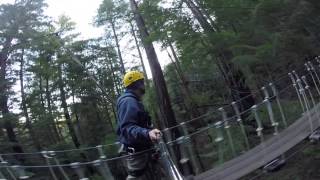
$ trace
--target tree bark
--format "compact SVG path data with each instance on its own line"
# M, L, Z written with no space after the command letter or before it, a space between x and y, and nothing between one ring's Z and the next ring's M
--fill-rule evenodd
M58 75L59 77L58 84L60 92L60 98L62 105L61 103L64 113L64 114L68 128L70 135L74 144L76 148L79 148L81 144L80 143L77 136L76 135L71 118L69 113L67 104L66 99L66 94L64 88L64 84L62 74L62 66L60 63L58 66Z
M39 74L39 84L40 98L40 102L43 108L45 107L45 103L43 95L43 89L42 80L43 82L42 76L43 75Z
M110 20L110 22L114 36L116 44L118 55L121 67L121 70L122 74L125 74L126 71L125 70L124 64L120 48L118 37L116 33L115 26L115 24L113 20Z
M120 89L118 86L119 84L117 80L116 79L115 71L113 65L112 58L109 58L110 60L111 61L107 63L107 67L110 69L112 73L113 85L116 91L117 96L118 95L121 94ZM107 52L106 59L107 60L108 60L108 54ZM110 66L110 67L108 66L109 64Z
M133 24L131 23L133 22L129 21L131 29L131 33L134 38L136 46L138 53L140 59L141 65L143 69L144 74L146 78L145 77L147 84L148 88L149 87L149 83L147 74L144 62L143 61L142 53L141 52L139 43L137 39Z
M39 74L39 86L40 100L41 108L42 112L47 113L45 105L45 101L43 93L44 92L43 87L43 79L41 74ZM51 122L49 122L49 124L47 126L48 130L46 132L47 140L48 140L50 144L56 143L57 141L55 135L53 134L53 130L51 126ZM41 68L41 63L40 66Z
M5 117L9 115L10 113L8 106L8 92L9 88L7 79L6 78L6 74L8 55L9 57L9 51L11 44L12 39L8 38L5 42L2 50L0 53L0 104L0 109L2 113L2 116ZM4 118L4 123L3 125L6 130L7 136L9 140L13 145L12 148L15 153L23 153L23 150L18 141L16 137L16 135L14 131L14 128L9 118ZM18 157L16 159L23 160L22 158Z
M194 0L194 7L196 7L199 11L200 12L204 15L202 16L205 17L210 23L211 27L213 27L215 31L220 32L220 28L219 28L211 17L207 10L203 8L203 7L199 1L198 0Z
M172 109L171 104L164 77L159 63L158 58L153 45L152 42L146 41L149 37L149 33L145 24L144 20L138 10L138 6L135 0L130 0L131 6L131 8L135 16L135 20L137 24L138 28L140 32L140 36L142 40L147 56L150 66L157 95L157 99L159 106L161 117L164 121L165 127L171 127L176 125L177 123L174 113ZM176 129L173 133L175 137L179 137L179 133Z
M35 132L34 131L30 118L28 113L26 99L24 88L24 53L24 49L22 49L22 51L20 61L20 70L19 74L20 82L21 96L22 102L21 102L23 113L26 119L26 126L29 132L31 138L36 149L40 151L42 149L41 146L41 145L37 137Z
M107 121L112 130L112 132L116 133L115 128L113 126L112 120L110 116L110 111L109 113L108 105L107 104L103 105L105 106L105 110L106 116Z
M203 29L206 33L211 33L215 32L214 28L211 25L207 20L206 18L201 11L192 0L183 0L191 11L192 13L198 21Z
M84 139L82 135L83 131L80 123L80 119L78 114L79 110L78 112L78 106L80 106L80 103L76 103L75 100L75 95L72 87L72 92L73 90L72 94L73 106L72 111L75 117L75 121L77 129L77 131L80 143L84 144L83 143L83 139Z
M49 79L47 76L45 80L46 81L45 88L46 97L47 105L49 116L49 121L51 133L49 134L52 134L53 139L57 142L59 142L61 138L59 133L55 122L53 116L51 101L51 95L49 87Z

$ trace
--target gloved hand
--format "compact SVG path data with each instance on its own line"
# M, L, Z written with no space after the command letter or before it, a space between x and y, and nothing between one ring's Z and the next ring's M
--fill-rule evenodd
M156 141L160 140L160 139L162 135L161 131L157 129L151 129L153 130L149 131L149 138L150 138L152 142L156 142Z

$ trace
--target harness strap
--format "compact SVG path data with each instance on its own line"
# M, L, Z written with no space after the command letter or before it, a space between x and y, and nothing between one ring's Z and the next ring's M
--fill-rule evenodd
M128 174L135 177L139 177L143 175L147 169L148 165L146 165L143 169L135 170L130 170L129 169Z

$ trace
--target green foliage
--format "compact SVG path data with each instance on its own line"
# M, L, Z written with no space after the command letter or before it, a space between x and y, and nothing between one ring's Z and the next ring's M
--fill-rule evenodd
M304 150L303 153L304 155L314 157L312 158L319 159L320 157L320 149L316 148L308 148Z
M152 85L148 87L146 87L146 93L143 98L143 103L145 106L146 111L147 111L152 118L153 124L157 126L157 127L161 127L161 121L158 116L158 113L161 113L158 110L157 99L155 89L154 87L152 83L149 84L152 84Z
M104 0L100 6L95 21L96 26L105 26L105 36L97 39L77 40L78 34L74 34L75 23L68 17L62 16L55 21L50 21L43 13L45 6L44 0L17 0L15 4L0 4L0 58L6 58L5 77L1 76L0 81L1 88L0 97L11 112L0 115L1 136L4 122L10 122L13 129L17 129L17 138L27 140L18 143L29 148L35 139L31 138L30 129L25 129L31 127L41 145L47 149L64 149L73 148L69 128L74 128L82 146L113 143L117 138L114 132L116 119L114 102L123 89L121 82L120 53L132 55L133 48L118 49L116 39L120 40L128 38L129 26L128 21L132 21L133 15L129 10L129 5L126 1L116 0ZM176 1L169 3L162 0L145 0L138 3L139 11L143 17L149 34L147 41L155 42L171 54L172 62L164 67L165 76L173 108L178 122L186 121L195 116L206 113L231 102L237 89L230 85L230 79L239 76L237 84L244 84L249 87L248 91L260 88L265 83L276 79L294 68L302 67L305 59L319 55L320 20L319 15L320 4L315 0L210 0ZM157 126L161 125L155 88L151 82L143 101ZM290 92L282 102L289 124L301 115L300 105ZM15 72L15 68L20 66L20 61L24 62L22 70L26 102L21 102L19 93L13 91L13 85L18 84L19 75ZM14 144L2 135L0 152L7 151ZM12 112L25 104L30 122L27 127L24 119L25 114ZM265 124L269 123L267 109L262 109L259 113ZM191 11L185 2L193 2L199 10L198 14ZM80 155L67 154L61 158L65 161L69 158L76 160ZM243 148L243 140L239 139L236 143L236 149L240 152ZM60 85L64 91L67 107L61 105L62 97ZM111 147L105 151L116 156L117 147ZM65 108L71 117L71 125L66 124ZM237 138L241 133L231 127L232 134ZM203 26L200 22L199 16L203 17L209 26ZM126 66L133 66L135 70L141 68L130 61ZM230 149L225 148L225 156L231 157ZM275 114L279 118L279 112L275 110ZM282 87L286 82L279 83ZM0 111L5 112L5 106ZM251 115L247 119L254 119ZM226 140L224 146L229 145Z
M12 113L7 113L9 114L5 114L0 118L0 122L2 126L3 126L3 125L5 121L9 121L14 124L17 124L18 120L18 116L16 114Z

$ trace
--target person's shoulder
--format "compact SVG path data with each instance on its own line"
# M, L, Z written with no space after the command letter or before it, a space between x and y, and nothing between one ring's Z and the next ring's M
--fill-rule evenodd
M125 93L119 97L117 101L119 103L124 101L129 102L136 102L137 100L135 96L136 95L134 95L131 93Z
M126 95L128 96L123 96L121 100L126 101L136 101L138 100L134 97L136 96L130 95Z

